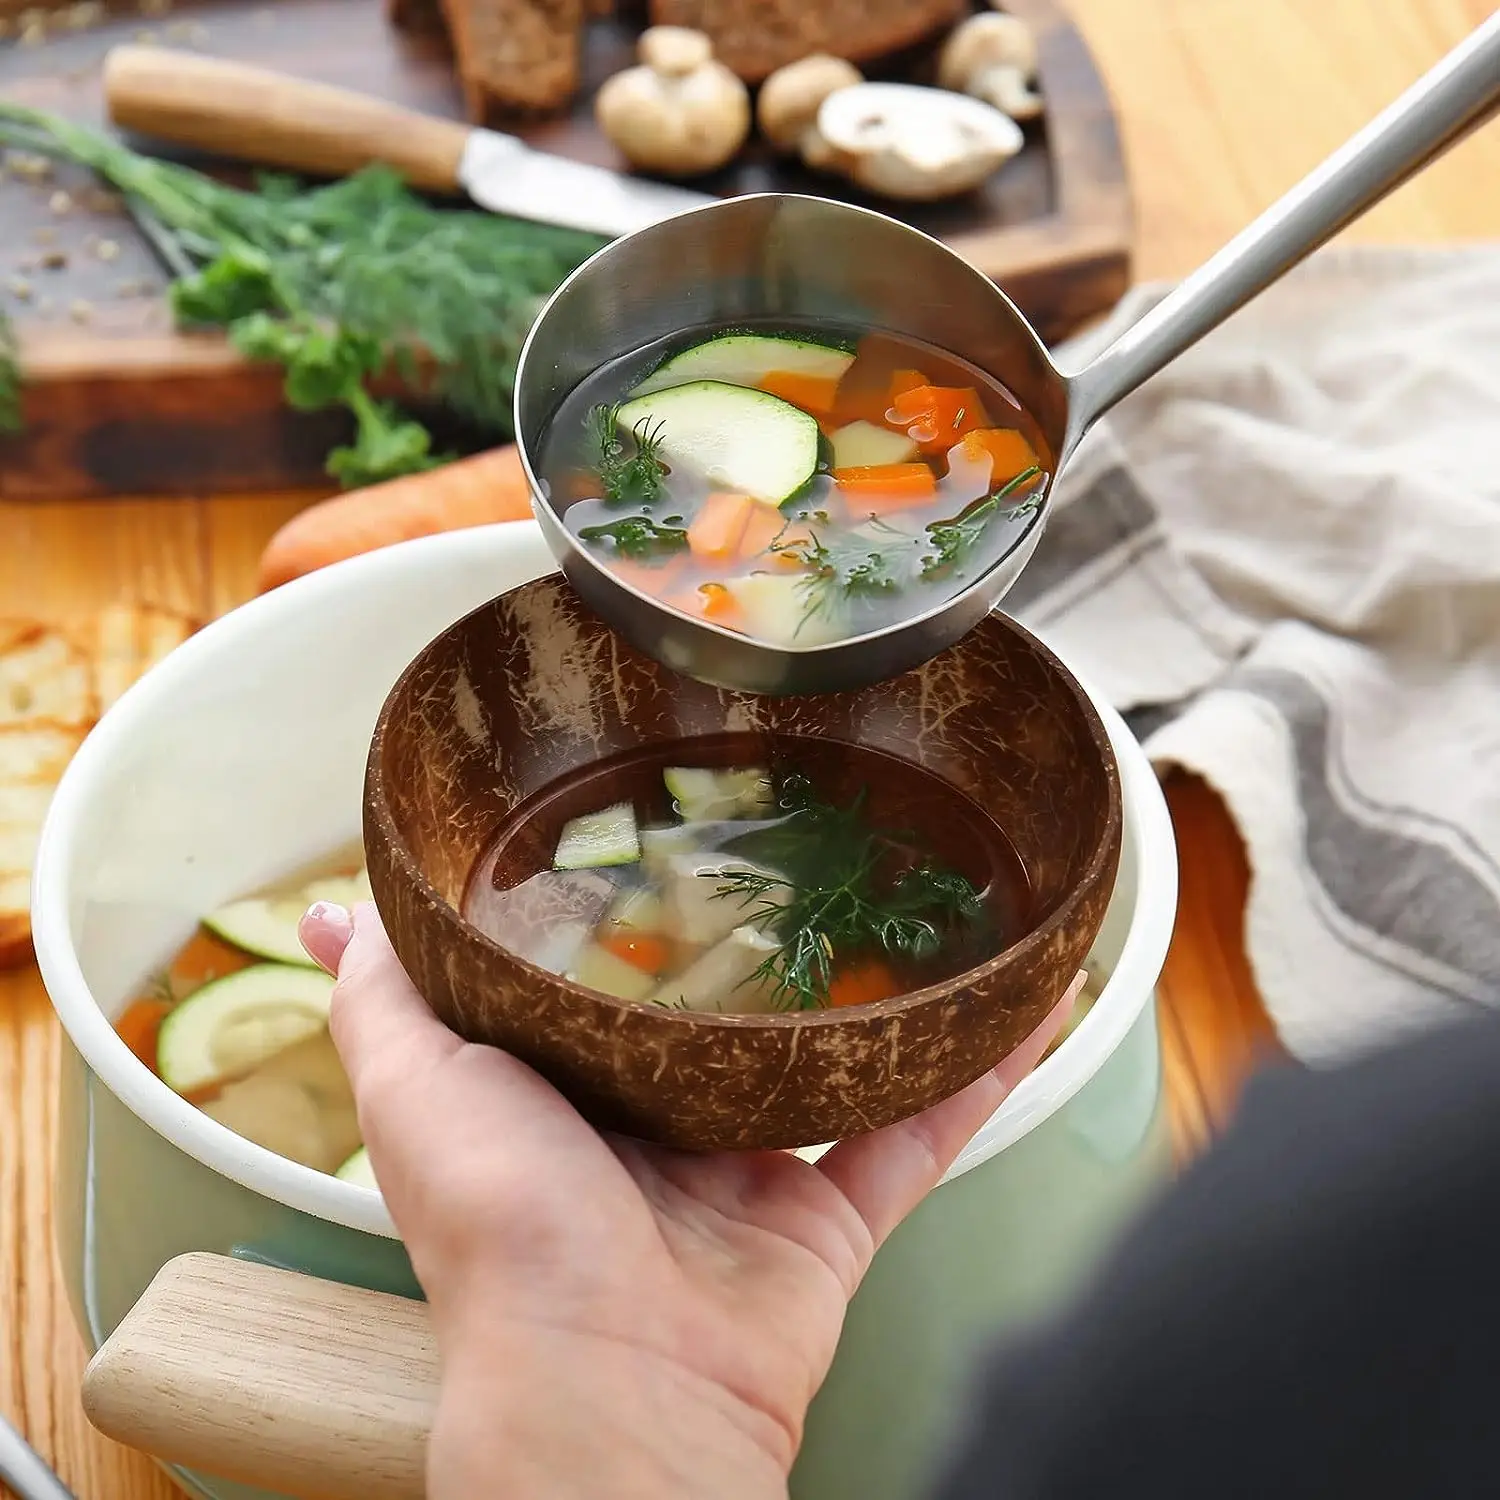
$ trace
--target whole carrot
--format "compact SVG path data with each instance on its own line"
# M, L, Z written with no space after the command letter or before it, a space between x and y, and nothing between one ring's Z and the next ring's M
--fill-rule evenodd
M269 541L260 560L258 586L261 593L335 562L407 540L453 530L506 521L528 519L532 515L529 490L515 445L507 445L422 473L410 475L317 502L285 524Z

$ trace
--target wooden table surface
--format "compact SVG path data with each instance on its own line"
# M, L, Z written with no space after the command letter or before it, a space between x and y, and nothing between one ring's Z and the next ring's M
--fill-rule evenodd
M1494 10L1489 0L1070 0L1116 100L1137 199L1139 277L1173 276L1191 268L1273 200ZM81 1500L166 1500L177 1493L146 1459L109 1444L88 1428L77 1405L81 1351L54 1268L50 1217L56 1030L33 970L0 976L0 1409L56 1467ZM117 600L140 599L210 617L247 597L262 541L310 497L291 495L0 506L0 614L27 613L60 620ZM1214 794L1198 782L1178 779L1169 789L1182 857L1182 909L1162 988L1163 1035L1176 1136L1186 1152L1225 1119L1253 1058L1276 1044L1243 954L1242 932L1247 873L1241 844ZM1350 230L1360 240L1440 242L1500 237L1500 199L1488 186L1500 179L1500 129L1473 138Z

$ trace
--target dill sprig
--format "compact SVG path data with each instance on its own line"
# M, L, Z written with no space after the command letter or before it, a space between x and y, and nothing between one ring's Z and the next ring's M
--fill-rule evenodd
M649 505L661 497L668 469L658 455L663 427L663 422L643 418L635 424L631 436L633 447L629 452L618 428L619 408L618 404L595 406L590 414L598 449L598 464L603 497L611 504Z
M725 870L717 896L736 897L751 908L746 919L767 924L784 944L759 967L751 982L769 983L774 1002L788 1009L811 1009L826 1006L837 964L852 956L876 954L915 962L935 955L956 928L973 927L984 915L980 894L963 875L922 862L885 879L891 864L910 859L913 845L905 836L877 831L865 821L863 793L844 809L818 801L804 777L790 776L782 782L781 801L789 816L772 828L734 840L735 847L778 870Z
M622 518L613 522L582 528L577 535L585 541L610 540L620 555L635 560L647 561L685 549L688 545L688 531L673 523L683 519L676 516L668 517L661 523L648 516L639 515Z
M1003 510L1009 520L1020 518L1040 506L1045 487L1039 484L1034 493L1014 506L1004 506L1003 502L1042 473L1040 466L1033 464L986 498L977 502L951 521L930 523L925 531L934 551L923 558L922 577L929 579L939 577L960 565L979 542L991 520Z
M19 362L19 352L14 330L4 311L0 308L0 433L18 433L22 426L21 393L22 380Z
M545 297L603 242L594 236L476 212L435 209L410 192L392 170L375 165L339 182L309 190L285 176L263 176L254 191L232 188L187 167L139 155L101 133L9 101L0 101L0 147L43 154L89 167L151 217L175 263L191 270L170 288L171 306L179 323L221 326L246 357L273 361L285 367L287 400L303 410L345 405L355 420L354 442L330 456L329 469L344 485L362 484L435 465L429 432L370 389L377 380L395 374L417 395L436 397L498 441L512 434L511 402L519 348Z
M804 621L833 608L841 597L891 592L914 580L933 581L948 575L967 560L995 516L1018 519L1040 507L1046 484L1038 484L1033 493L1013 505L1005 503L1020 490L1043 475L1040 466L1034 464L951 520L930 523L919 533L906 532L879 520L871 523L857 533L829 536L814 529L820 518L813 516L808 535L779 549L808 569L804 582Z

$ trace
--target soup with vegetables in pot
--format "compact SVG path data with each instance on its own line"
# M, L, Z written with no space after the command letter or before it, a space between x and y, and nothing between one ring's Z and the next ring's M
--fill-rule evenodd
M1049 479L1049 458L1036 425L1006 389L976 368L923 343L884 333L845 337L820 326L703 331L652 346L604 366L564 399L541 444L540 474L567 527L592 555L629 585L683 614L781 647L816 646L886 628L941 604L986 572L1017 544L1035 520Z
M296 932L300 918L312 901L325 900L348 906L371 898L365 870L351 861L329 861L320 873L299 877L211 912L169 965L117 1020L116 1029L130 1047L164 1082L205 1113L251 1141L306 1166L372 1187L375 1183L361 1143L352 1092L327 1028L333 981L304 953Z
M826 740L726 734L658 745L606 759L541 790L509 815L471 875L463 905L464 918L518 957L590 989L627 1000L711 1013L765 1013L862 1004L902 995L956 976L994 956L1028 930L1029 893L1022 865L1001 829L969 797L928 771L880 751Z

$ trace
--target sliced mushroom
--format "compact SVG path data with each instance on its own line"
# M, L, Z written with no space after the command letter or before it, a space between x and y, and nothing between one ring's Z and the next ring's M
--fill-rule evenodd
M960 94L912 85L865 83L830 94L819 110L818 129L832 149L836 166L858 184L888 197L915 201L933 201L973 190L1023 147L1023 135L1013 120L987 104Z
M693 176L716 169L734 157L750 131L751 115L748 91L738 77L712 58L712 46L706 35L683 27L652 27L642 34L637 48L641 63L608 79L596 95L595 110L598 126L634 167L666 176Z
M1044 101L1032 86L1037 70L1037 51L1031 28L1016 16L994 12L972 16L950 35L940 55L938 76L941 87L978 98L1016 120L1030 120L1041 113Z
M829 164L830 149L817 128L818 113L825 99L837 90L862 83L860 71L844 59L818 53L787 65L772 73L761 86L757 103L757 118L761 133L778 152L800 155L807 164L815 168Z

